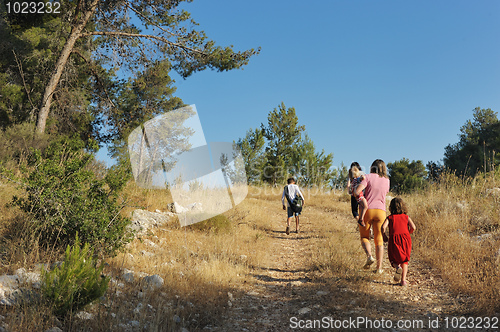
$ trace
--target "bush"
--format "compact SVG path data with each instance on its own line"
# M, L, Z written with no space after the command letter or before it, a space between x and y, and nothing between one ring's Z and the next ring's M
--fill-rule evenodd
M55 315L59 317L64 317L69 312L76 311L93 302L105 294L110 278L102 276L103 265L96 267L96 263L93 257L93 252L87 242L81 249L80 242L77 237L74 245L67 247L64 261L60 267L55 267L51 272L42 272L42 293L45 299L50 302Z
M127 173L119 168L110 170L104 178L98 176L89 169L93 156L83 150L83 142L77 139L63 138L51 144L42 154L39 150L32 150L27 167L23 170L29 175L23 180L25 193L24 197L15 196L13 202L21 208L33 221L34 231L40 244L53 248L63 248L74 243L77 232L84 243L88 243L99 253L112 254L131 239L131 235L126 226L130 221L120 215L120 211L124 204L118 204L118 195L128 179Z

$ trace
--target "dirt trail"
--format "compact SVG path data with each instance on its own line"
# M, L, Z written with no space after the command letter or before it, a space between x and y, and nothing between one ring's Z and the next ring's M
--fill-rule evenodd
M284 231L284 222L266 232L273 242L269 267L256 267L248 277L250 280L242 286L239 294L230 294L230 308L222 319L221 326L210 328L215 331L296 331L303 327L308 331L321 330L336 330L334 324L350 322L352 328L352 321L359 319L371 319L373 330L400 331L417 330L444 330L445 324L444 318L460 312L465 312L466 298L456 298L446 291L446 286L441 278L416 258L412 260L408 278L410 287L399 287L393 280L393 270L387 261L385 252L384 267L385 274L377 275L372 272L360 269L360 277L365 280L363 289L353 289L355 285L339 278L326 277L318 271L309 270L311 256L316 247L318 238L324 236L312 225L307 216L312 210L308 210L301 219L301 230L299 234L294 233L295 227L291 227L292 232L287 236ZM356 233L352 219L346 215L335 217L345 225L346 231ZM403 329L396 326L398 320L407 320L413 327ZM371 330L368 325L355 325L364 330ZM312 325L314 320L321 320L322 326ZM430 327L431 322L436 323L436 318L440 328ZM270 217L283 218L282 214Z

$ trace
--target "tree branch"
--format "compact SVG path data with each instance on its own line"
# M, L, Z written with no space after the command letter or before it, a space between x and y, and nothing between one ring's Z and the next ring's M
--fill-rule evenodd
M210 55L204 52L187 46L182 44L173 42L163 37L152 35L138 34L134 33L130 33L115 31L107 31L103 32L99 31L94 32L82 33L79 37L93 36L91 35L99 36L97 35L106 36L119 36L137 38L144 38L152 40L157 40L174 47L176 47L188 52L189 53L195 53L202 56L207 57Z
M93 75L96 79L97 83L102 87L106 97L112 106L116 108L116 106L109 96L108 91L104 84L103 84L99 78L99 75L95 69L95 65L84 56L79 50L73 49L72 52L73 53L77 55L84 60L87 64Z
M22 67L22 65L17 56L17 55L13 49L12 51L13 53L22 79L24 88L27 95L29 101L32 107L32 111L30 112L31 116L30 114L31 121L32 120L34 116L34 112L37 108L33 103L31 98L30 93L27 88L23 70Z

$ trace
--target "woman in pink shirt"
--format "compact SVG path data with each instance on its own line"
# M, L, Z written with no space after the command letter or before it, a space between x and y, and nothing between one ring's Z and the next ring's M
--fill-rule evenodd
M381 230L381 226L386 218L386 196L389 191L390 183L385 162L377 158L372 164L370 170L370 174L365 175L363 180L358 186L355 192L357 196L364 189L364 195L367 201L368 209L364 218L365 227L359 226L362 247L367 255L367 260L364 266L367 270L375 261L371 253L370 234L370 228L373 227L373 233L374 237L377 266L376 273L382 273L383 245L383 239Z

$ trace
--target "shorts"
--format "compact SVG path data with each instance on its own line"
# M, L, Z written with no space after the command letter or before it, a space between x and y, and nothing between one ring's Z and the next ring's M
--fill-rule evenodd
M296 216L300 215L300 212L295 212L290 208L292 207L287 207L287 214L288 218L293 218L291 217Z
M364 196L363 192L362 192L358 195L360 196L355 197L358 203L359 203L363 200Z

